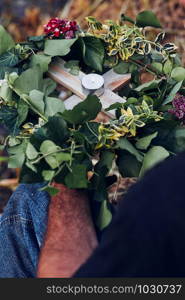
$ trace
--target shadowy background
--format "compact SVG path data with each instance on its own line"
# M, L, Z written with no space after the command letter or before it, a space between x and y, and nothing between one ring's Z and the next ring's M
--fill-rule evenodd
M74 19L80 23L82 27L85 27L84 16L92 15L102 20L110 19L117 20L123 12L131 17L135 17L141 10L151 10L157 15L164 27L164 31L167 31L166 40L169 41L173 41L177 45L182 56L183 63L185 63L185 0L112 0L114 1L106 0L0 0L0 23L7 28L17 42L25 40L27 36L35 35L39 35L43 33L43 25L52 17L56 17ZM0 214L3 207L17 183L14 178L18 175L15 170L8 170L6 163L0 161ZM0 141L6 134L5 130L0 124ZM8 188L6 182L1 180L11 179ZM6 153L0 153L0 157L6 155ZM155 32L151 32L151 38Z

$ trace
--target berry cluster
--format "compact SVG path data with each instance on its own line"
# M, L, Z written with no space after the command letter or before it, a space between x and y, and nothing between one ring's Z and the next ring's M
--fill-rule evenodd
M173 108L169 110L169 113L173 114L177 119L182 120L185 125L185 96L178 94L177 94L173 100L172 102Z
M51 38L59 38L70 39L75 37L75 32L78 31L78 26L76 22L77 21L70 21L62 19L57 18L53 18L45 25L44 26L44 32Z

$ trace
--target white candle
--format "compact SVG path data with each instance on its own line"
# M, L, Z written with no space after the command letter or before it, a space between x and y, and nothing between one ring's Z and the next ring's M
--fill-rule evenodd
M82 79L82 84L84 88L90 90L94 91L100 89L104 84L104 80L103 76L100 76L102 75L91 73L93 74L84 75Z

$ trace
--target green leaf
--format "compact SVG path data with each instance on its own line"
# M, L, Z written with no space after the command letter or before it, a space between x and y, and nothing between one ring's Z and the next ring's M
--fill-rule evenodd
M173 66L173 65L170 59L166 59L168 60L164 63L163 70L163 72L167 75L171 73Z
M46 97L45 100L45 113L46 117L50 116L54 116L56 114L60 112L60 113L64 112L65 108L65 106L62 100L57 98L50 97Z
M122 61L120 62L113 68L116 73L121 74L125 74L129 72L129 68L130 64L127 62Z
M95 37L84 37L83 40L85 44L85 48L84 61L88 66L97 71L98 71L102 72L102 68L104 59L105 51L104 46L101 40Z
M52 180L55 174L55 171L49 170L43 170L42 175L45 181L48 181Z
M49 140L53 141L56 145L63 145L64 142L69 138L70 134L69 130L66 123L61 116L52 116L54 117L49 117L49 119L47 123L36 131L31 137L31 143L34 144L37 149L39 149L41 145L45 140Z
M31 162L27 160L25 163L26 168L27 167L35 173L36 176L37 172L37 169Z
M17 123L16 122L18 114L17 115L17 110L15 108L7 106L6 107L5 105L1 107L0 112L0 120L2 120L4 124L11 134L16 134L18 129L17 127Z
M26 150L26 154L28 159L33 160L31 159L36 159L37 158L39 154L35 148L31 143L28 143Z
M108 207L107 202L105 199L101 204L99 215L97 219L96 224L100 230L102 230L107 227L110 223L112 219L112 214L109 208Z
M131 143L132 142L129 142L127 138L123 137L118 140L116 144L116 148L123 150L129 151L128 152L136 157L139 162L142 162L143 158L143 157L139 152Z
M22 143L13 147L8 148L9 157L8 168L21 168L23 165L25 158L25 154L27 146L27 141L25 140L23 140Z
M17 123L17 126L19 126L26 120L28 113L29 109L27 104L21 99L20 98L18 104L17 109L18 115L16 123Z
M44 53L53 57L54 56L63 56L67 55L70 51L70 47L74 44L77 39L75 38L73 39L69 39L53 40L49 40L49 39L45 41L44 52Z
M49 193L50 196L54 196L58 194L59 192L60 191L56 188L51 186L46 186L42 188L41 187L40 191L44 191Z
M66 68L70 70L69 72L73 75L75 76L79 75L80 68L79 67L79 61L77 60L71 60L67 62L66 62L64 66Z
M105 111L109 111L121 108L123 108L123 103L115 102L115 103L110 105L109 107L105 109Z
M162 63L158 62L153 62L151 65L152 68L158 73L162 73L163 69L163 67Z
M139 139L138 140L136 143L136 146L138 149L145 150L148 148L151 143L151 142L158 134L158 132L155 132L152 134Z
M109 172L112 167L113 160L115 157L115 153L111 151L105 150L101 153L100 159L96 166L95 167L95 173L98 173L100 175L106 176Z
M33 66L39 65L42 72L44 73L48 71L48 67L51 61L51 56L46 55L42 54L35 54L33 55L32 55L30 63L30 67L35 67Z
M56 153L60 148L60 147L56 145L56 144L49 140L45 140L41 145L40 150L43 155L45 155L45 157L44 157L49 166L53 169L58 168L60 164L57 159L56 154Z
M127 152L127 151L122 150L120 151L119 152L118 157L116 162L118 166L120 174L123 176L121 177L138 177L141 169L142 164L137 160L135 156Z
M135 91L139 92L143 91L142 92L150 90L157 88L159 84L161 81L161 79L157 80L153 80L149 82L147 82L141 85L134 89Z
M59 151L61 148L51 141L49 140L45 140L41 145L40 150L43 155L45 155L45 159L48 164L49 164L52 169L59 167L62 162L69 161L71 160L71 156L69 153L59 152Z
M147 11L144 11L138 14L136 20L136 25L139 27L144 27L149 26L157 28L161 28L162 27L160 23L155 14L151 11L145 10Z
M29 102L41 113L44 114L44 106L45 108L44 99L44 94L41 92L37 90L32 90L29 94L29 98L30 98Z
M146 171L147 171L153 167L160 162L164 160L168 157L169 157L169 152L164 148L160 146L153 146L145 155L143 160L143 164L140 173L140 177L144 175Z
M0 56L0 67L11 67L9 68L16 66L19 62L20 60L18 55L13 51L8 51L6 52Z
M89 95L86 99L78 104L71 110L67 110L63 112L63 118L68 122L76 125L84 123L91 120L94 120L99 112L101 111L102 106L98 97L94 95Z
M171 73L171 77L175 80L179 82L183 81L184 79L185 81L185 68L181 67L177 67L173 69Z
M53 91L54 93L54 89L55 90L57 86L56 81L55 83L52 79L48 78L45 78L43 81L43 83L42 90L45 96L49 96Z
M6 31L2 25L0 25L0 55L1 55L13 47L14 47L15 44L12 38L8 32Z
M105 150L106 151L101 152L99 161L95 166L94 171L94 175L92 179L91 178L92 187L94 191L93 195L93 199L100 202L105 200L108 197L107 192L106 175L107 176L112 167L113 161L115 157L115 153L111 151Z
M37 65L32 68L30 68L25 71L15 80L14 85L15 88L22 93L26 93L27 95L30 91L35 90L40 90L42 86L43 81L42 78L42 73L40 68L41 67Z
M0 99L1 97L4 101L8 102L11 102L12 100L12 90L11 90L7 81L5 81L5 83L4 81L0 87Z
M86 166L78 164L76 164L72 166L72 170L65 178L65 184L66 184L68 188L74 189L79 188L87 188L88 184L87 175L87 170Z
M99 131L98 133L99 125L101 124L94 122L87 122L83 124L78 132L79 132L83 135L83 139L84 137L86 141L87 140L89 144L96 144L98 143L98 139Z
M175 96L182 86L183 81L179 82L173 87L173 88L169 94L166 98L163 103L163 105L167 104L173 100Z
M61 148L58 146L53 142L49 140L45 140L41 145L40 150L43 155L51 153L56 152Z
M162 63L164 60L164 56L159 51L152 49L151 52L151 57L154 62L157 62Z
M18 68L10 67L1 67L0 70L0 80L3 80L5 78L5 74L7 73L11 74L10 73L14 72L18 73Z

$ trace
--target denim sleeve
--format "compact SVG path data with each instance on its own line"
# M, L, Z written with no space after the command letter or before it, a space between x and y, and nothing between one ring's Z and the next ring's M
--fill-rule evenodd
M47 224L48 208L50 197L46 192L38 190L44 185L42 184L21 184L13 194L9 200L6 208L0 220L0 278L24 278L35 277L36 273L38 258L40 250L43 240Z

